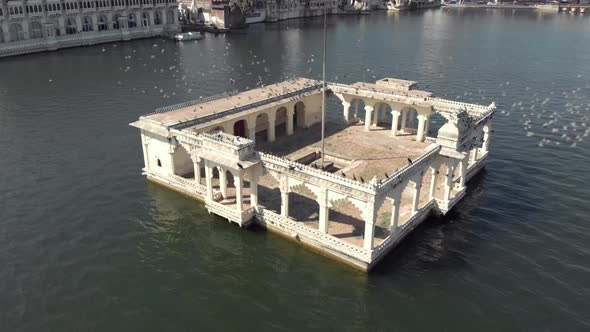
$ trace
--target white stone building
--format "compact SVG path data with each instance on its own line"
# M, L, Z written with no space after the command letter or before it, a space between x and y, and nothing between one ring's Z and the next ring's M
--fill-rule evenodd
M178 13L176 0L100 0L96 1L84 0L0 0L0 57L37 52L62 48L158 36L179 30Z
M149 180L203 201L209 211L241 226L254 222L364 270L370 269L431 213L447 213L465 196L467 183L487 162L495 104L485 106L458 102L432 97L431 93L415 89L416 82L388 78L372 83L337 84L328 82L326 94L338 98L342 105L342 124L327 131L325 156L314 137L322 114L322 84L318 81L306 79L291 80L235 94L227 94L163 108L142 117L131 125L141 130L144 164L143 172ZM432 116L440 116L447 121L431 136L430 124Z

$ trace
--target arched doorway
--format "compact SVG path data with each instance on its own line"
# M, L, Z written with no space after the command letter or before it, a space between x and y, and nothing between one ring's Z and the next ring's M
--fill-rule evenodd
M374 116L373 118L375 123L382 126L386 124L391 124L392 118L391 112L391 108L389 104L380 102L381 103L377 103L374 107Z
M25 39L24 37L24 33L22 27L19 23L14 23L10 25L9 30L10 37L11 41L20 41Z
M83 29L81 29L85 32L88 32L93 31L93 26L92 19L88 16L87 16L83 18Z
M158 11L155 12L154 20L154 24L157 25L161 25L162 23L162 14Z
M31 27L30 38L33 39L43 38L43 34L42 27L41 23L37 21L33 21L32 23L31 21Z
M269 121L268 116L266 113L262 113L257 116L255 126L255 131L256 135L255 140L257 142L264 142L268 141L268 133Z
M300 102L296 103L294 107L293 123L295 128L306 128L305 108L305 104L304 103L300 101Z
M67 23L66 30L66 34L70 35L71 34L75 34L78 32L77 29L76 23L73 18L68 18Z
M245 120L238 120L240 121L236 121L233 126L233 132L234 136L238 136L242 137L247 138L247 124Z
M135 14L134 13L130 13L128 16L128 26L129 28L133 28L137 27L137 23Z
M275 124L275 137L277 137L286 136L287 132L287 108L285 107L281 107L276 111Z
M105 15L101 15L98 20L98 31L104 31L108 30L108 20Z

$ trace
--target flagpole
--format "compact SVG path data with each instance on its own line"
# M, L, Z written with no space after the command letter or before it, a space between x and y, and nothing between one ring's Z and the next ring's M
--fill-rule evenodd
M326 105L326 35L327 25L326 21L327 15L327 5L328 1L326 0L324 3L324 11L323 34L323 72L322 76L323 78L322 101L322 109L321 142L321 160L322 164L321 167L323 170L325 163L325 144L324 140L325 136L325 127Z

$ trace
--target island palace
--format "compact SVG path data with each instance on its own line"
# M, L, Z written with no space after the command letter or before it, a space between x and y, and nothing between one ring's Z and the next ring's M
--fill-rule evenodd
M324 93L342 105L341 122L326 122L325 155L321 156L322 81L299 78L238 93L229 93L162 108L143 116L131 125L140 129L144 160L143 174L151 181L203 201L209 212L242 226L255 223L364 270L370 270L409 233L432 213L445 214L465 196L467 181L485 166L488 157L495 103L485 106L436 98L429 92L416 90L416 82L389 78L372 83L361 82L350 84L328 83ZM441 127L433 130L435 118L440 120Z

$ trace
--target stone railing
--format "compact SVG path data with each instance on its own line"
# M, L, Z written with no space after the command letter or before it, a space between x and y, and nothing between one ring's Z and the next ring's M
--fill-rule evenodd
M203 146L209 145L209 148L213 150L219 150L228 154L236 155L238 159L242 160L254 153L254 142L251 140L246 138L235 136L221 132L217 132L215 133L202 133L197 136L203 141Z
M301 172L307 175L329 181L343 186L350 187L367 192L374 193L376 186L370 183L364 183L357 181L332 173L331 173L303 164L270 154L259 152L260 157L263 162L277 165L297 172Z
M242 214L235 208L216 202L208 201L206 204L207 208L212 212L218 215L226 218L232 221L238 222L242 220Z
M301 222L297 222L273 212L265 209L260 209L256 214L259 219L263 222L284 230L289 234L295 234L302 236L311 240L322 246L364 262L370 263L371 259L371 252L328 234L310 228L306 226Z
M192 100L181 103L168 106L159 108L152 112L145 115L143 117L155 114L168 112L171 111L176 110L190 106L193 106L204 103L214 100L220 99L232 96L237 94L239 90L234 90L229 92L225 92L220 94L209 96L195 100Z
M381 181L381 182L378 186L378 191L385 191L389 190L392 185L402 182L417 171L421 170L424 167L431 164L433 160L441 149L441 145L431 144L428 151L412 162L412 164L408 164L403 167L397 172L389 177Z
M398 243L400 239L400 232L405 231L410 226L424 219L431 211L435 204L434 200L430 200L404 223L403 225L399 226L395 233L390 234L382 243L372 249L371 254L371 259L374 260L376 259L385 252L391 247Z
M284 99L289 98L303 94L311 91L320 90L322 86L321 84L318 84L282 94L256 102L244 105L239 107L235 107L229 110L220 111L215 113L174 125L171 127L178 129L189 127L208 122L217 119L242 112L246 110L252 109L278 101ZM189 104L183 107L193 106L189 101Z

